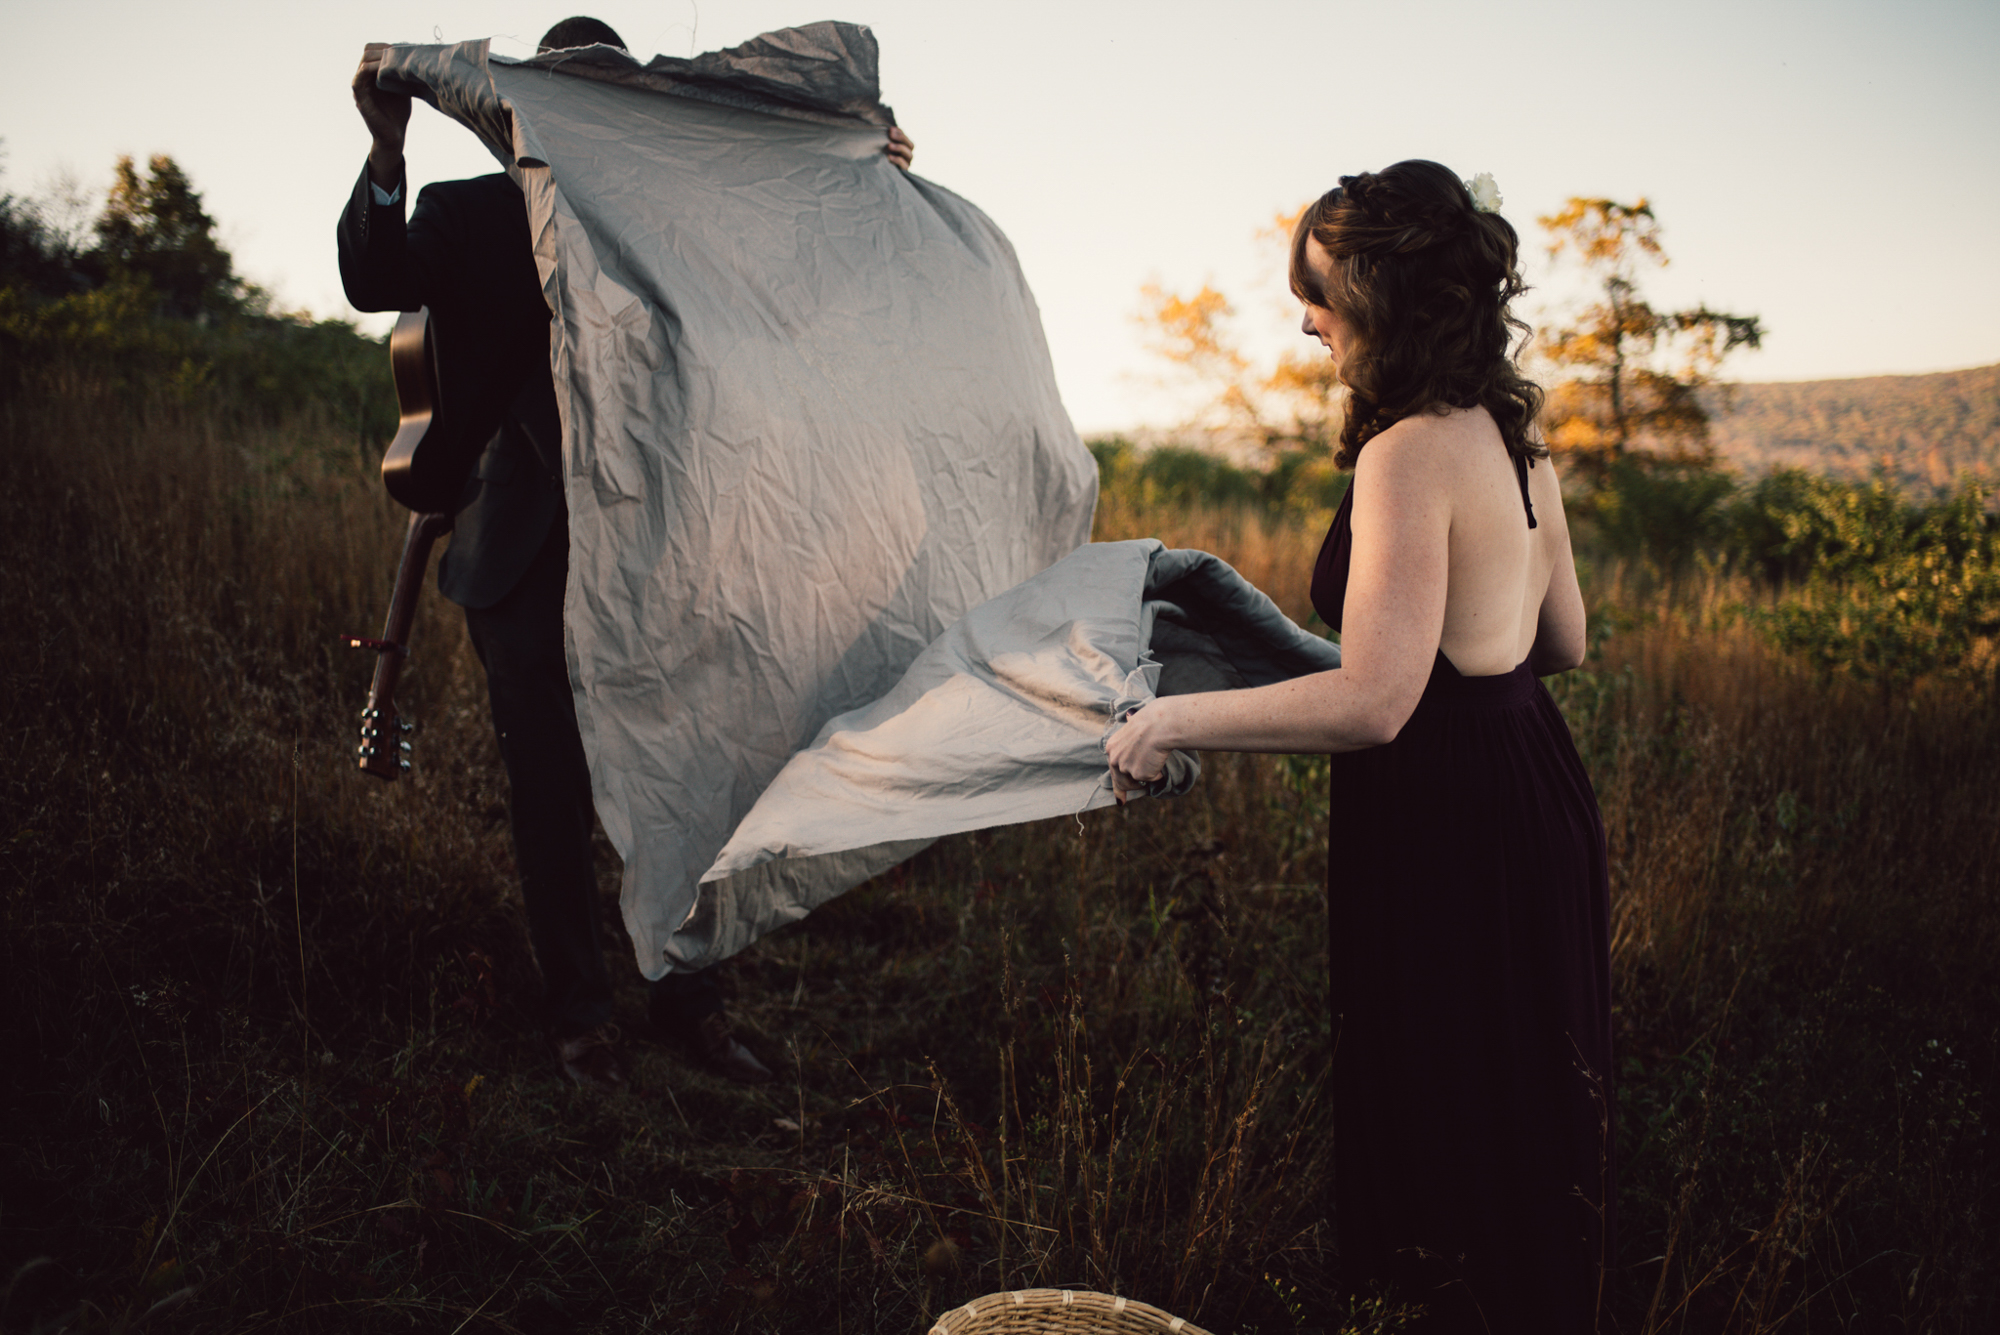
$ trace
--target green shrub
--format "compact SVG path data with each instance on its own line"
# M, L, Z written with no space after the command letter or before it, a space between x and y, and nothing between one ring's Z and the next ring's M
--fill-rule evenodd
M1262 505L1265 490L1257 473L1234 466L1215 454L1187 446L1165 445L1142 451L1124 437L1095 438L1087 443L1099 466L1102 487L1126 490L1147 504L1183 508L1195 505L1234 506Z
M2000 571L1995 562L1995 518L1986 510L1984 490L1968 477L1950 498L1926 504L1909 502L1885 479L1853 484L1788 469L1761 480L1735 507L1729 539L1739 562L1782 587L1774 605L1751 610L1752 618L1775 644L1809 658L1816 666L1894 689L1931 674L1960 675L1990 666L1990 640L2000 629Z
M1628 455L1609 465L1605 482L1579 506L1595 524L1600 538L1613 554L1630 561L1649 560L1669 576L1684 571L1699 551L1713 546L1725 527L1725 503L1736 487L1729 474L1699 464L1667 461L1640 463Z
M1265 469L1241 467L1206 449L1172 444L1143 449L1122 436L1092 438L1087 444L1099 466L1101 487L1140 508L1164 510L1235 509L1256 511L1267 517L1332 511L1345 492L1349 476L1333 467L1327 455L1301 450L1283 452Z
M1976 481L1967 478L1952 497L1930 504L1913 503L1881 475L1862 485L1794 468L1772 473L1748 489L1733 508L1729 525L1730 545L1739 562L1774 581L1803 582L1812 579L1871 579L1884 564L1893 564L1905 553L1921 553L1960 563L1992 549L1993 526L1984 509L1985 494Z
M6 369L0 372L0 393L15 395L31 380L45 382L86 366L95 392L119 393L135 406L166 390L175 401L221 421L267 425L302 416L323 421L370 453L395 430L394 393L383 340L363 335L347 322L271 312L258 300L220 319L191 320L162 315L146 282L128 277L50 300L14 285L0 286L0 349Z

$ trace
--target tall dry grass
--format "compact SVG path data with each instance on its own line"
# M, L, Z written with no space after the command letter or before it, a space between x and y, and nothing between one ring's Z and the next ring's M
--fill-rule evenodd
M790 1080L778 1091L741 1091L646 1043L636 970L614 958L638 1073L633 1097L593 1100L559 1083L532 1020L533 973L514 900L501 788L478 673L454 612L426 595L407 696L419 724L415 781L386 787L353 773L350 755L369 662L336 641L379 620L401 527L351 440L317 423L220 422L211 405L134 394L61 366L3 406L12 482L0 523L0 594L17 637L0 717L24 757L0 788L5 887L7 1134L0 1156L1 1329L137 1326L221 1329L451 1329L903 1329L989 1288L1087 1280L1221 1315L1284 1310L1279 1293L1326 1294L1317 1071L1327 1044L1317 949L1323 806L1255 765L1220 765L1198 802L951 841L747 956L734 970L738 1015ZM1277 820L1284 840L1237 838ZM616 874L602 862L607 919Z
M1759 581L1712 567L1678 579L1595 552L1587 524L1580 532L1594 632L1590 663L1551 682L1594 779L1610 837L1619 1073L1621 1264L1611 1283L1611 1328L1655 1332L1804 1330L1833 1320L1858 1329L1973 1330L1999 1320L1996 1173L1987 1102L1996 1072L2000 936L2000 716L1992 676L1925 680L1898 691L1826 674L1773 648L1754 615L1777 595ZM1150 535L1225 553L1300 618L1321 533L1317 525L1259 514L1134 514L1111 505L1099 538Z
M1157 538L1172 547L1202 549L1222 556L1254 585L1272 598L1287 615L1302 624L1316 625L1310 599L1311 571L1333 512L1301 514L1269 511L1259 507L1149 506L1135 496L1107 491L1100 498L1092 538L1098 542L1147 537Z
M1838 1321L1854 1329L1978 1330L1995 1319L1994 1168L1985 1093L1993 1087L2000 977L1990 966L2000 939L2000 826L1992 791L2000 729L1991 683L1930 681L1898 694L1818 675L1760 640L1744 614L1766 591L1713 574L1641 604L1615 575L1595 589L1610 634L1592 667L1556 685L1596 779L1611 839L1626 1239L1634 1329L1679 1331L1805 1329Z
M335 639L378 623L400 530L353 440L326 423L226 420L215 405L138 398L72 366L0 404L10 486L0 501L0 603L15 634L0 714L18 761L0 783L5 1039L0 1042L0 1329L920 1331L934 1314L993 1288L1072 1283L1132 1294L1224 1331L1395 1329L1392 1309L1346 1306L1332 1281L1323 899L1328 803L1323 762L1215 756L1189 799L951 839L746 953L729 969L736 1013L784 1079L759 1091L724 1084L646 1039L636 972L615 956L636 1088L606 1100L561 1085L540 1042L481 681L455 612L426 595L408 696L419 725L415 781L383 787L352 772L353 725L370 665ZM1623 1240L1610 1294L1616 1330L1982 1329L1994 1319L1993 1160L1983 1103L1995 1071L1990 691L1929 685L1890 700L1818 680L1764 647L1729 610L1755 591L1726 585L1661 594L1608 577L1591 588L1603 637L1588 668L1556 686L1598 782L1614 844ZM1301 617L1318 534L1309 524L1215 511L1142 512L1107 496L1098 533L1216 549Z

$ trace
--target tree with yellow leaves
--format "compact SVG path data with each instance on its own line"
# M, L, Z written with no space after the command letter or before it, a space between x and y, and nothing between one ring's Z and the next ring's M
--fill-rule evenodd
M1587 479L1600 485L1621 460L1650 467L1705 468L1714 463L1707 412L1699 391L1716 381L1723 359L1739 347L1758 348L1764 333L1759 318L1712 311L1704 304L1688 310L1660 311L1642 297L1636 277L1641 265L1666 266L1655 213L1644 197L1631 205L1601 198L1571 197L1563 211L1537 219L1550 236L1548 252L1554 259L1569 257L1595 278L1602 297L1576 312L1571 323L1544 331L1542 356L1562 377L1549 386L1544 417L1549 445L1574 461Z
M1233 445L1249 445L1267 464L1291 453L1329 454L1341 424L1337 382L1328 358L1284 351L1268 366L1253 365L1227 327L1236 310L1225 295L1206 284L1189 297L1149 284L1143 288L1139 322L1149 335L1149 349L1185 370L1211 392L1193 424ZM1286 243L1302 209L1276 216L1271 226L1258 232L1260 239Z

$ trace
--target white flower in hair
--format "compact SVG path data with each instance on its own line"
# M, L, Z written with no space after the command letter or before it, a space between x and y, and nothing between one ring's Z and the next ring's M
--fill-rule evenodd
M1483 172L1463 183L1469 192L1476 210L1483 213L1497 213L1504 202L1502 195L1492 174Z

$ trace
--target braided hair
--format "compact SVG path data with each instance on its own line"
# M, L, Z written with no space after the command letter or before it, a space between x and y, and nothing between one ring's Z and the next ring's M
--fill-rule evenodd
M1409 159L1378 172L1340 177L1339 185L1306 208L1293 232L1290 269L1291 290L1303 301L1336 312L1354 332L1354 345L1338 370L1351 395L1336 463L1350 469L1367 441L1405 417L1482 406L1491 414L1510 453L1530 459L1547 457L1547 449L1530 435L1544 399L1541 389L1521 374L1510 351L1517 335L1526 338L1528 326L1507 308L1525 289L1517 267L1518 235L1499 213L1479 211L1461 178L1436 162ZM1333 261L1325 282L1305 260L1308 241L1317 241Z

